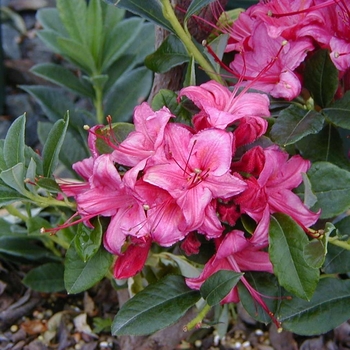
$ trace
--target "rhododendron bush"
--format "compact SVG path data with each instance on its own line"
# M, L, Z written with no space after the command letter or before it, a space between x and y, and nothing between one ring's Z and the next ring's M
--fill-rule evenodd
M69 123L69 116L56 122L47 138L40 156L24 145L25 116L16 119L2 145L1 170L1 202L6 205L18 201L41 207L46 216L32 214L27 226L32 231L40 228L46 245L63 240L67 249L62 274L65 288L70 294L86 290L107 275L118 288L128 287L131 298L121 307L112 324L113 335L148 335L176 322L192 307L198 313L191 322L183 325L185 330L210 322L227 323L235 304L240 303L254 319L303 335L321 334L328 331L350 318L350 264L350 195L349 131L350 127L350 7L349 0L261 1L245 10L226 11L218 1L193 0L187 8L175 8L183 14L183 22L179 21L170 0L120 0L117 5L167 29L170 34L155 52L146 57L145 65L160 75L181 64L186 65L183 87L175 91L162 88L150 101L135 106L132 123L116 122L112 115L94 125L85 126L89 156L71 165L79 180L56 175L55 169ZM187 25L189 19L195 19L198 25L210 25L213 31L201 44L193 38ZM217 20L210 23L199 14L204 7L210 8ZM33 277L28 275L25 282L34 289ZM206 318L211 308L215 310L215 319ZM51 217L47 219L50 208L56 208Z

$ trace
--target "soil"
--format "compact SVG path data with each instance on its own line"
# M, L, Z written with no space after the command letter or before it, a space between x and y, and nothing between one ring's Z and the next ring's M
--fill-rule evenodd
M119 338L111 336L110 323L122 302L122 294L114 289L109 281L105 280L86 292L75 295L68 295L64 293L39 293L28 289L20 282L30 267L3 259L0 255L0 348L4 350L15 350L74 349L79 350L112 349L130 350L137 349L197 349L224 350L228 349L263 350L337 350L350 349L350 323L346 322L329 333L312 337L301 337L286 331L278 333L276 327L258 323L252 319L238 306L237 318L229 326L229 331L225 339L220 339L211 328L203 328L187 333L182 332L184 320L169 330L149 338ZM22 84L44 84L28 70L37 63L54 61L60 58L44 46L35 35L38 25L34 16L38 9L45 6L54 6L55 0L3 0L2 5L10 9L14 17L1 26L2 31L5 74L5 84L2 89L3 102L0 113L0 138L4 137L8 128L13 120L24 112L28 112L29 120L27 127L28 144L33 147L38 147L38 141L35 130L36 122L45 116L33 99L17 87ZM172 337L179 340L174 346L171 341Z

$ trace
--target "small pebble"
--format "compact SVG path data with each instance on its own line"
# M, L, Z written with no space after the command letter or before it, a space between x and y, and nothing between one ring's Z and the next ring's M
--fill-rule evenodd
M10 329L12 333L14 333L18 331L18 325L12 325Z

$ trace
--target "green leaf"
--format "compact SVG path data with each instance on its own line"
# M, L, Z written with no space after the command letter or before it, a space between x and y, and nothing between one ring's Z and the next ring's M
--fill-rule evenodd
M324 118L322 114L312 110L305 110L294 105L290 105L287 109L282 110L272 127L270 134L273 140L280 145L285 146L293 144L308 135L318 133L323 128Z
M243 275L242 273L238 273L234 271L228 270L219 270L208 278L202 285L200 289L200 292L202 296L207 302L210 306L218 305L222 299L224 299L235 286Z
M154 24L150 23L144 23L141 31L134 40L124 53L124 54L129 55L133 55L136 59L129 63L136 64L143 64L145 57L150 54L154 51L155 43L155 28Z
M25 163L24 149L25 147L25 128L26 118L24 113L23 115L17 118L11 125L7 133L4 143L3 149L4 155L4 159L8 168L12 167L19 163Z
M261 272L247 272L244 276L250 285L258 294L264 302L268 310L266 310L260 305L247 288L241 281L238 284L238 289L240 300L244 308L248 313L252 317L258 321L266 324L271 322L271 317L268 313L268 311L275 313L279 304L282 291L281 287L278 283L277 278L273 274Z
M120 143L126 139L130 132L134 131L135 129L134 125L130 123L125 123L121 122L119 123L113 123L112 126L113 135L110 135L110 127L108 126L105 127L96 131L97 135L103 135L107 133L109 139L113 140L118 143ZM102 154L112 153L114 149L114 148L108 145L103 139L98 137L96 140L96 146L99 152Z
M182 276L172 275L168 275L155 283L148 286L124 304L114 319L112 326L112 334L117 336L122 335L147 335L169 326L174 323L184 315L186 311L196 303L200 298L199 292L188 288Z
M291 300L282 299L278 313L278 317L281 322L283 328L297 334L311 336L325 333L335 328L350 318L350 309L348 306L350 302L350 280L343 280L332 278L321 278L316 290L310 301L307 301L292 297Z
M218 35L215 39L211 41L209 45L211 49L215 52L216 56L220 59L222 59L226 49L229 36L228 34L220 34L222 35ZM221 68L220 64L217 61L210 52L209 52L207 47L205 47L204 52L207 57L207 58L211 63L216 73L220 74Z
M37 262L41 263L51 261L56 261L60 259L55 256L48 250L39 245L37 240L30 239L25 237L0 236L0 253L1 253L19 258L23 259L26 261Z
M195 86L196 84L196 77L195 64L195 60L193 56L190 59L189 63L187 66L185 77L183 85L184 87L191 86Z
M77 233L74 238L75 250L82 260L85 263L93 257L98 251L101 245L103 230L102 232L102 227L99 219L93 220L94 229L89 228L82 224L79 223Z
M122 76L118 81L109 92L105 99L105 106L104 111L105 115L111 115L114 121L128 121L130 118L136 105L146 98L150 90L152 81L152 73L144 67L140 67L127 73L128 74Z
M325 273L330 274L349 274L350 270L350 251L334 245L329 243L327 253L323 268Z
M102 51L103 40L101 40L104 36L104 31L103 24L102 11L101 0L90 0L87 7L86 16L86 31L84 34L86 41L89 46L91 54L98 66L101 59L102 54L101 49Z
M41 233L41 229L44 228L50 228L52 227L49 222L42 217L38 216L33 216L35 217L30 217L26 222L27 229L28 233L28 235L34 236L38 236L38 235L44 238L48 238L46 236Z
M36 186L32 184L27 182L27 180L30 180L31 182L35 182L36 177L37 173L36 168L36 164L33 158L31 158L25 175L25 179L26 187L31 193L36 194L37 194L37 188Z
M69 122L69 113L67 113L65 119L66 120L60 120L56 122L53 126L43 147L42 155L43 159L43 165L44 177L50 178L56 169L62 145L64 141L68 126Z
M277 277L280 284L282 286L299 297L308 300L310 299L317 285L319 277L319 273L318 269L309 267L305 261L304 256L304 248L309 241L304 231L295 221L285 214L275 214L271 217L269 235L270 246L269 247L269 256L274 268L274 272Z
M325 258L327 251L327 247L323 241L318 239L314 239L308 243L304 248L304 257L305 261L308 265L309 266L315 268L321 268L325 260Z
M146 0L148 1L140 0L122 0L118 1L112 0L105 0L108 2L114 4L118 4L118 6L149 20L171 32L174 32L172 27L169 21L164 17L161 3L157 0Z
M331 60L329 55L329 51L325 49L320 49L313 54L306 62L304 77L304 84L307 90L308 89L316 104L323 108L327 107L331 102L338 87L338 72L336 68Z
M190 57L187 52L181 40L174 35L169 35L163 42L157 50L152 54L146 57L145 61L145 65L150 69L155 72L160 73L164 73L168 71L172 68L179 65L189 61Z
M171 113L177 117L177 121L181 117L185 122L191 120L191 115L189 111L184 108L182 102L178 103L177 99L177 95L174 91L165 89L161 89L154 97L151 105L153 110L159 110L164 106L170 109Z
M63 54L63 56L77 66L91 75L98 70L97 69L96 64L92 55L88 48L80 43L71 39L64 38L60 36L57 40L60 50Z
M325 219L335 217L350 208L350 198L349 194L350 188L350 172L342 169L328 162L315 162L309 170L308 174L314 193L317 197L318 201L312 209L314 211L321 209L321 218Z
M186 277L187 278L194 278L199 276L200 272L199 270L190 263L189 263L185 257L173 254L168 252L163 252L165 253L160 254L168 259L172 259L176 263L180 270L182 276Z
M56 35L64 37L68 37L68 33L63 24L59 16L58 10L55 8L42 8L37 11L36 18L41 25L44 29L52 32L56 32ZM39 31L40 34L43 31Z
M105 44L103 48L103 54L101 68L101 72L105 72L115 61L123 55L128 47L132 45L134 41L139 35L143 29L144 21L139 18L131 18L122 21L113 27L112 29L107 31L106 35L107 35ZM117 37L120 40L116 40Z
M0 206L6 205L17 201L22 201L27 198L26 197L20 194L18 191L14 190L11 188L4 185L0 184Z
M84 140L79 134L77 137L77 133L73 133L71 128L68 127L64 142L61 149L60 155L60 159L62 163L66 166L66 170L71 170L72 174L76 176L76 173L72 170L71 166L76 162L80 161L90 155L88 150L86 144L82 144ZM39 122L38 127L38 132L39 138L42 144L44 144L50 131L52 126L51 123Z
M52 30L41 30L37 32L37 36L41 39L46 46L54 52L63 56L65 55L65 51L63 50L62 49L58 42L59 37L60 38L65 38L65 36L59 34Z
M40 187L50 192L55 193L62 192L59 186L55 180L51 178L41 177L38 180L37 178L36 184Z
M24 167L23 163L19 163L9 169L1 172L0 177L4 182L5 184L19 192L19 193L24 195L28 194L28 192L25 187L24 184Z
M65 290L63 277L64 273L64 269L63 264L55 263L47 263L35 268L28 272L22 281L26 286L32 289L40 292L47 293L59 292Z
M349 119L350 111L350 91L347 91L343 97L341 99L337 100L331 105L327 108L325 108L321 111L326 115L327 120L339 127L341 127L348 130L350 129L350 117Z
M312 189L311 183L307 175L308 174L302 173L303 182L304 192L304 203L307 208L311 208L317 202L317 198Z
M350 170L350 163L348 159L345 155L343 143L339 133L337 129L328 123L325 128L318 133L314 135L309 135L297 142L296 146L300 152L303 157L312 161L312 162L323 161L327 161L345 169Z
M186 12L186 15L184 20L186 21L193 15L199 12L202 8L215 1L216 0L193 0L189 6Z
M101 280L107 273L113 261L113 256L101 247L97 253L89 260L85 264L81 259L74 248L74 244L73 243L67 251L65 261L65 268L64 277L65 287L68 293L75 294L87 290Z
M86 26L86 20L87 4L85 0L73 0L75 1L67 0L57 0L56 4L59 14L59 16L64 26L72 39L78 42L83 43L86 39L86 33L88 29Z
M30 71L36 75L48 80L60 86L68 89L80 95L92 98L94 97L94 92L91 86L87 84L82 81L75 75L71 71L64 67L56 64L50 63L43 63L37 65L33 67Z

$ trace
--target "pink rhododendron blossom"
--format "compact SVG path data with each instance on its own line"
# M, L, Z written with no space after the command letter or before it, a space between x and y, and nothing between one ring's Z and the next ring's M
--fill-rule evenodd
M238 146L244 144L243 139L247 143L252 142L266 131L267 123L263 117L270 116L269 107L269 99L264 94L256 93L246 93L236 94L236 92L232 92L227 88L214 81L210 81L199 86L192 86L182 89L179 94L179 97L186 96L192 100L201 110L198 114L193 117L193 124L198 131L208 127L215 127L220 129L224 129L228 126L238 122L238 128L244 128L244 132L249 132L241 138L237 137ZM243 136L241 132L240 132L239 136Z
M290 158L287 153L279 149L279 147L274 145L264 149L258 147L246 153L245 157L253 156L251 161L246 163L247 165L246 170L241 161L236 169L242 172L248 171L255 167L254 164L255 159L257 163L257 169L262 169L257 177L251 176L244 180L248 186L244 192L236 197L235 202L240 205L241 212L247 214L259 223L253 237L254 242L257 238L262 241L267 240L267 233L269 225L270 215L277 212L286 214L290 216L300 225L305 228L311 226L317 221L319 214L311 211L305 206L297 195L292 192L302 181L302 173L306 173L310 166L310 162L297 155ZM232 168L235 169L235 163ZM263 167L262 160L264 158Z
M228 233L222 240L218 239L216 242L218 247L215 255L206 263L202 272L197 278L186 278L186 283L190 289L199 290L202 284L212 275L216 272L222 270L231 270L239 273L246 271L261 271L273 273L273 267L269 259L268 253L260 250L248 240L244 236L244 232L237 230L235 230ZM262 299L260 295L248 282L244 276L242 276L241 281L245 286L254 298L273 319L278 324ZM239 296L237 287L234 287L226 297L221 302L221 304L234 302L235 303L239 302Z
M181 208L189 231L197 229L205 223L206 217L205 213L213 198L226 198L239 193L245 188L244 182L229 173L232 155L232 134L218 129L207 129L193 135L188 129L176 124L169 124L166 129L164 140L164 147L167 157L162 163L146 168L144 176L144 181L164 189L173 197Z
M118 257L115 263L113 271L114 277L118 279L126 279L135 275L141 271L147 259L150 248L152 243L151 239L146 237L147 238L137 239L133 238L131 242L128 246L123 254Z
M145 102L135 108L133 121L135 126L135 131L131 132L125 140L117 147L113 153L113 160L118 163L127 166L135 166L143 160L153 155L162 142L164 129L169 120L173 116L167 107L163 107L161 110L154 112L148 104Z
M311 39L307 38L303 38L297 41L287 42L283 37L271 38L268 34L264 23L261 23L255 27L254 34L251 39L252 45L252 50L246 51L239 55L235 55L234 59L230 64L230 68L245 80L249 82L250 87L269 93L274 97L290 100L298 96L301 90L301 83L294 71L306 57L308 51L313 50L313 45Z

